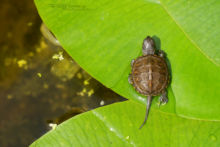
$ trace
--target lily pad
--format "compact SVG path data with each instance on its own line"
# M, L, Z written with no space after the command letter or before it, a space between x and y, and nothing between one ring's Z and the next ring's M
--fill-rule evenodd
M69 146L85 147L90 146L139 146L187 146L220 146L220 132L219 128L220 122L205 121L199 120L185 119L173 114L164 113L155 109L151 109L148 122L142 129L138 129L143 119L143 111L145 111L145 106L133 101L132 101L128 101L99 108L85 113L72 118L59 125L56 129L51 131L32 144L31 147L60 146L68 147Z
M127 79L130 72L130 61L135 58L141 55L141 48L143 39L148 35L153 36L157 44L157 48L163 49L166 53L170 63L172 72L172 79L168 94L174 96L170 101L172 108L164 108L163 111L171 112L186 117L210 120L220 120L220 90L218 90L220 86L220 70L219 66L220 52L220 44L218 40L220 36L219 29L220 31L220 17L219 8L220 2L216 0L193 1L181 0L177 1L159 0L125 0L121 1L115 0L98 0L94 1L82 0L67 0L63 1L47 0L35 0L40 15L45 23L55 35L66 50L80 66L95 78L105 85L126 98L134 100L140 103L145 103L145 97L138 94L128 83Z

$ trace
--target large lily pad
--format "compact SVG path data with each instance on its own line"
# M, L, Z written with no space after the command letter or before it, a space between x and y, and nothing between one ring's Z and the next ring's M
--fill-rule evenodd
M163 0L159 1L153 0L149 1L145 0L125 0L121 1L115 0L98 0L94 1L82 0L67 0L63 1L53 0L35 0L40 15L46 24L56 36L66 50L85 70L102 83L116 92L125 97L139 102L144 103L143 96L136 93L132 87L128 84L127 79L130 69L130 61L141 54L141 45L144 38L148 35L153 36L157 44L157 48L163 49L167 54L172 70L172 81L169 90L169 94L174 96L170 103L173 109L164 108L164 111L173 112L186 117L191 117L201 119L220 120L220 99L219 101L220 91L218 89L220 86L220 70L219 66L220 60L220 44L218 40L220 36L219 29L220 31L220 14L218 9L220 2L216 0L192 1L183 0L175 1L169 1Z
M174 147L179 146L183 147L192 146L203 146L216 147L220 145L220 132L219 128L220 122L203 121L199 120L184 119L173 114L164 113L155 109L151 109L148 122L141 130L139 129L140 124L143 120L143 111L145 111L145 106L133 101L126 101L128 102L119 103L96 109L70 119L57 127L55 130L51 131L32 144L31 147L60 146L64 147L73 146L81 147L101 146L99 147L108 146L135 146L139 147L146 146L169 146Z

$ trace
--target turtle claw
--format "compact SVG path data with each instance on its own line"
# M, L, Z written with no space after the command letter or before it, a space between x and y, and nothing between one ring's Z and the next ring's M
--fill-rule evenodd
M161 96L159 98L159 103L158 104L160 108L160 105L165 105L168 101L167 94L166 90L165 92L163 92Z

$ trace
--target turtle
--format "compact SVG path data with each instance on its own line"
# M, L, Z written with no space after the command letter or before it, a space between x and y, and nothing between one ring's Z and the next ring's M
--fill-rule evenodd
M168 101L167 94L166 90L168 86L170 77L169 76L169 72L167 63L165 57L165 53L161 50L156 51L155 43L153 39L149 36L148 36L144 39L143 43L142 52L143 55L134 60L134 58L131 62L131 74L129 74L128 79L129 83L134 87L137 92L145 96L147 96L147 104L145 117L144 121L140 127L140 129L143 127L146 122L147 121L150 107L153 96L161 95L159 98L159 105L162 104L166 104Z

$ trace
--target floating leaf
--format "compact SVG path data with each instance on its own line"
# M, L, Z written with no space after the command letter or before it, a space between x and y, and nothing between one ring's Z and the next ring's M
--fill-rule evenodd
M220 120L220 102L219 98L220 94L220 75L219 77L220 70L219 66L220 60L220 43L218 39L220 36L220 15L219 11L220 1L215 0L193 1L182 0L176 1L160 0L162 1L152 0L149 1L145 0L125 0L121 1L115 0L99 0L95 1L81 0L67 0L63 1L53 0L35 0L39 12L46 25L51 29L62 45L78 64L95 78L105 85L126 98L145 103L144 97L138 94L128 83L127 79L130 72L130 61L135 58L141 55L141 48L143 39L148 35L153 36L156 42L158 50L160 48L166 52L171 66L172 74L171 88L169 90L170 95L176 96L168 102L172 104L172 110L164 108L164 111L174 112L183 116L201 119Z
M220 122L205 121L197 120L185 119L173 114L164 113L155 109L151 109L148 122L142 129L138 129L144 117L145 106L133 101L128 101L99 108L74 117L55 128L57 129L51 131L32 144L31 147L60 146L68 147L69 146L84 146L82 147L91 146L175 146L220 146L220 132L219 128Z

